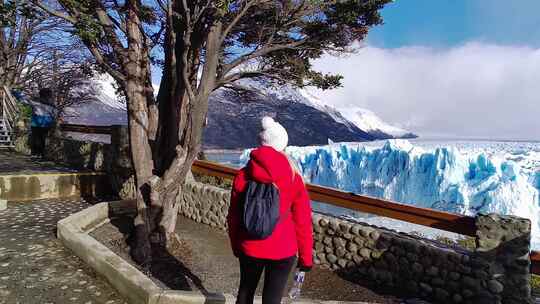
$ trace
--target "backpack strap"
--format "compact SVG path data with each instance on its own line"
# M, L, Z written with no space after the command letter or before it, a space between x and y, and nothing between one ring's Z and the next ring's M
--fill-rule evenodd
M292 183L294 183L296 176L297 178L298 173L295 168L291 160L284 152L280 151L280 152L286 159L287 160L292 172ZM290 208L283 214L283 216L280 215L280 219L279 220L280 222L285 218L292 214L292 203ZM278 190L278 194L280 192L280 188L278 186L275 182L270 183ZM270 172L265 168L262 169L265 169L269 176L271 176ZM252 159L250 159L250 162L255 161Z

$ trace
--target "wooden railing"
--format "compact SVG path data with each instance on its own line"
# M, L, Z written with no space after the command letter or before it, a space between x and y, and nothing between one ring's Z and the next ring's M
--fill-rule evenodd
M329 204L357 211L378 215L403 221L469 236L475 236L476 232L476 228L473 217L460 215L423 208L400 204L385 200L355 194L317 185L308 184L307 187L312 200ZM233 179L238 170L207 161L195 161L192 167L192 171L201 174Z
M60 127L61 131L68 132L74 132L92 134L100 134L111 135L112 133L112 128L109 126L89 126L85 125L69 124L61 124Z
M446 231L468 236L475 236L477 228L473 217L456 214L401 204L386 200L355 194L317 185L308 184L307 187L311 200L320 202L361 212L373 214ZM196 160L192 167L192 171L199 174L213 176L232 180L239 170L227 166L207 161ZM62 125L61 128L66 131L90 133L95 134L111 134L111 128L99 126ZM536 251L532 251L530 255L531 261L531 271L536 274L540 274L540 252Z

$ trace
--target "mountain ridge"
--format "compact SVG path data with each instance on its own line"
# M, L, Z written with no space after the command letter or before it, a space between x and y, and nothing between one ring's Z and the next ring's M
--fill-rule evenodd
M211 95L209 103L208 122L204 135L204 148L209 149L218 149L222 148L237 149L250 148L256 146L260 120L264 116L271 116L283 125L289 131L289 145L298 146L323 145L329 142L357 142L399 138L414 138L418 136L405 130L386 124L371 111L364 111L371 113L370 124L360 121L350 119L340 111L325 104L305 90L295 88L289 85L280 85L266 79L243 79L235 83L237 90L223 88L218 90ZM360 126L370 126L367 130ZM363 109L357 108L359 112Z
M329 106L303 90L299 90L288 85L278 85L269 81L258 79L239 80L238 84L243 90L234 90L226 88L219 89L212 94L209 101L208 123L204 131L203 148L208 149L242 149L254 147L258 144L257 138L260 127L260 119L264 116L271 116L284 125L289 133L289 144L298 146L321 145L331 142L358 142L392 138L401 138L408 133L396 134L391 134L383 132L390 130L403 130L386 124L379 119L377 126L383 126L382 130L373 128L366 130L362 129L362 124L349 118L341 111ZM101 88L91 102L75 106L69 111L72 116L67 122L94 125L127 124L126 105L118 98L110 77L100 76L94 80ZM417 137L411 132L410 136Z

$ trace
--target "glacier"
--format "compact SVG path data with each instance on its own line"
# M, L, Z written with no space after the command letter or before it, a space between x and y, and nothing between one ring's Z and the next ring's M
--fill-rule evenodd
M540 143L478 142L451 142L453 143L398 140L389 140L381 142L335 144L313 147L288 147L286 152L298 165L306 181L351 192L390 200L411 205L467 215L492 212L501 214L514 215L530 219L532 223L533 246L540 249L540 206ZM246 162L249 154L246 150L241 158Z

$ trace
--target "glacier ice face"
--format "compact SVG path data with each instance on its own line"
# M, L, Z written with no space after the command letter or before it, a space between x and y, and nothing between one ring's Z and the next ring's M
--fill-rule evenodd
M406 140L390 140L382 143L368 143L336 144L318 147L288 147L286 152L298 163L304 177L309 182L357 193L391 200L412 205L469 215L492 212L519 216L531 219L533 226L533 243L540 248L539 206L540 194L540 144L498 143L473 144L469 143L454 144L436 143L412 143Z

